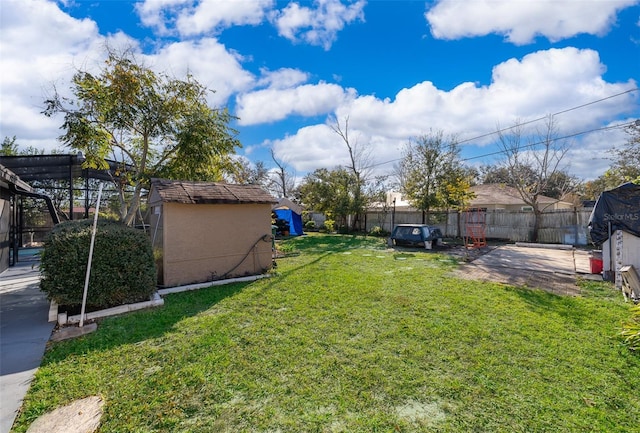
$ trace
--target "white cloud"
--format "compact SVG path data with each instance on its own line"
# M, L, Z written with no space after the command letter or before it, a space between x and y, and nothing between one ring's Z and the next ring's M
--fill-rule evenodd
M238 0L234 1L224 0L147 0L137 4L136 8L143 24L154 29L159 35L168 35L175 32L184 36L191 36L205 34L212 32L216 33L226 28L236 25L254 25L262 22L266 12L273 7L274 0Z
M638 87L636 82L608 83L602 79L604 68L595 51L566 48L531 53L520 60L512 59L494 67L491 85L479 86L473 83L464 83L449 91L438 90L431 82L426 81L400 91L394 99L379 99L371 95L344 99L334 112L338 119L349 117L350 136L358 137L359 143L370 146L376 163L394 160L400 156L399 151L409 138L441 129L447 134L456 134L462 140L493 132L499 127L511 127L517 120L528 121L617 94ZM287 154L292 164L298 171L302 171L348 163L346 151L339 138L324 125L302 128L297 134L276 142L276 150ZM637 111L638 99L636 93L630 93L558 115L556 119L560 136L600 127L607 120ZM600 156L616 143L612 134L606 134L607 139L600 140L588 135L589 147L581 144L588 136L575 138L578 143L567 158L574 174L589 179L601 174L592 169L597 166L588 161L597 156L599 161L597 167L605 167L605 162ZM480 149L496 136L465 142L464 147ZM391 172L392 164L377 167L380 171Z
M275 151L276 157L287 161L291 167L300 173L306 173L322 167L327 168L333 168L339 166L346 166L350 164L349 154L345 143L328 124L319 124L301 128L295 135L291 135L279 140L273 140L268 143ZM406 140L401 138L395 138L382 135L370 135L366 131L355 128L349 118L349 129L350 145L372 150L370 157L372 164L388 161L392 161L398 158ZM375 174L386 173L390 172L390 166L381 166L373 170ZM344 119L341 119L341 126L344 126Z
M597 35L605 34L615 22L617 11L638 3L637 0L618 0L596 1L564 0L513 1L509 0L477 0L464 2L457 0L440 0L430 9L425 14L433 36L440 39L457 39L467 37L484 36L493 33L503 35L509 42L520 45L530 43L538 36L543 36L553 42L572 37L582 33Z
M262 70L262 76L257 83L257 86L263 87L270 87L276 89L284 89L296 86L296 85L301 84L307 81L309 77L309 74L297 69L289 68L282 68L275 71Z
M101 36L95 23L88 19L78 20L62 12L55 3L39 0L26 1L20 0L2 1L0 19L0 57L2 61L2 79L0 83L0 92L2 103L0 107L0 132L2 136L16 136L18 144L25 146L29 145L50 151L61 146L55 139L59 134L60 118L46 118L42 113L45 98L51 94L54 84L60 93L67 94L70 79L77 69L93 65L101 58L99 54L107 42L115 46L122 43L135 44L120 32L107 39Z
M190 0L147 0L134 4L137 11L142 24L153 29L160 35L166 35L170 33L170 29L174 27L176 19L174 15L183 7L187 7L193 2Z
M271 20L277 28L280 35L294 42L303 42L313 45L321 46L327 51L336 39L337 34L346 25L356 21L364 21L364 15L363 10L366 2L362 0L346 5L338 0L316 0L314 4L316 9L303 6L295 2L291 2L283 9L272 13Z
M227 28L244 25L258 25L268 18L277 29L280 35L294 42L301 42L324 47L327 51L336 39L337 35L346 25L356 21L364 21L363 11L366 1L360 0L344 4L339 0L315 0L312 7L302 6L296 2L291 2L279 10L274 8L278 3L274 0L146 0L135 5L143 25L153 29L158 35L165 36L176 34L185 37L218 33Z
M242 58L229 52L214 38L205 38L197 41L178 42L165 46L156 53L148 56L148 63L157 71L163 71L174 75L179 78L184 78L189 72L202 84L215 91L209 98L209 102L214 106L226 105L229 97L236 92L246 89L253 85L254 77L242 68L240 62Z
M44 108L44 100L53 94L53 85L60 94L69 96L72 75L78 70L98 71L106 54L104 48L106 44L116 49L120 47L132 48L140 60L158 72L162 71L183 79L189 71L202 84L215 91L209 98L209 103L215 106L226 105L231 94L254 87L255 77L243 69L240 63L243 59L236 54L228 52L216 39L207 38L196 41L168 44L155 53L147 55L140 54L137 42L121 32L107 37L102 36L95 22L88 19L78 20L61 11L55 3L42 0L25 1L21 0L9 0L2 3L0 42L0 56L3 66L2 79L0 83L0 135L11 137L15 135L21 147L32 146L49 151L62 146L56 139L61 133L62 115L46 118L41 112Z
M321 115L329 113L353 95L353 91L344 89L338 85L321 82L317 84L307 84L288 89L270 88L240 95L237 99L236 115L240 118L240 125L248 125L272 122L283 119L291 115L312 116Z
M321 124L301 128L295 135L286 137L280 140L274 140L271 144L274 150L276 157L291 162L292 167L297 171L308 172L320 167L332 168L345 162L348 157L346 148L342 149L345 154L340 154L338 145L340 145L339 137L326 125Z

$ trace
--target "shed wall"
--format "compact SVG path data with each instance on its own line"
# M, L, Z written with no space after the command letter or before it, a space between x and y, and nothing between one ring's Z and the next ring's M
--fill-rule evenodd
M614 271L614 280L617 288L621 290L622 284L620 268L626 265L633 265L636 270L640 270L640 238L630 233L620 230L616 230L611 237L611 243L608 239L602 244L603 264L603 269L605 273Z
M162 284L168 287L240 276L260 274L270 268L272 263L271 236L271 204L196 204L162 203Z

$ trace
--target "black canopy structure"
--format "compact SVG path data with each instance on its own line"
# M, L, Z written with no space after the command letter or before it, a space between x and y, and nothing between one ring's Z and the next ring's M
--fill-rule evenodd
M66 180L72 178L83 178L98 179L106 181L111 181L118 170L122 168L122 163L106 160L109 165L109 169L105 170L99 170L81 167L85 160L81 152L74 154L30 155L8 156L0 156L0 163L11 170L25 182L30 182L36 180Z
M90 194L97 188L90 180L111 182L120 180L119 174L130 171L133 167L114 161L106 161L109 169L99 170L82 167L85 160L82 153L71 154L0 156L1 175L0 179L1 199L6 205L0 207L2 211L0 229L8 228L0 231L0 262L10 266L18 262L18 248L35 245L42 241L51 228L60 221L60 217L71 219L75 217L89 218ZM84 206L74 206L74 192L83 191ZM37 199L36 203L45 203L47 210L35 208L26 199ZM68 212L61 209L67 207L64 203L68 203Z
M629 182L621 185L614 189L602 193L599 197L591 214L588 225L592 242L597 245L601 244L609 238L614 231L619 230L625 231L634 235L640 237L640 185Z
M88 202L89 180L94 179L105 181L113 181L119 177L119 173L131 169L131 167L117 161L105 160L110 168L103 170L88 168L83 168L84 158L81 152L73 154L29 155L7 156L0 156L0 164L9 169L25 182L30 183L37 181L45 181L49 180L64 181L68 182L69 206L69 218L73 220L73 213L74 191L79 190L74 185L74 180L81 178L85 181L82 189L85 193L85 217L88 217Z

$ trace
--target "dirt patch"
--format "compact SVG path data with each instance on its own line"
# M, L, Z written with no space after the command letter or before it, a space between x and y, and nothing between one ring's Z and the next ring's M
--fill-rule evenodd
M572 248L562 248L556 247L550 248L529 246L525 247L520 247L516 245L504 245L492 249L480 254L453 272L456 277L471 280L496 282L513 286L538 289L564 296L576 296L580 294L580 289L577 284L578 277L576 257ZM582 255L577 258L582 259Z
M539 289L562 296L576 296L580 294L580 288L576 285L577 277L574 275L560 274L551 272L542 272L525 269L521 269L501 267L491 267L477 266L472 263L461 266L458 270L453 271L453 275L462 279L493 282L505 284L512 286Z
M430 250L416 247L394 246L389 248L389 250L402 254L403 253L422 253L445 254L453 256L462 260L462 261L469 262L492 251L498 247L497 245L493 246L487 246L480 248L466 248L462 245L452 244L443 244L432 247L434 248Z
M395 408L395 410L398 417L403 420L415 425L428 426L433 426L445 420L446 416L439 404L434 402L428 403L413 400L409 400L402 405Z

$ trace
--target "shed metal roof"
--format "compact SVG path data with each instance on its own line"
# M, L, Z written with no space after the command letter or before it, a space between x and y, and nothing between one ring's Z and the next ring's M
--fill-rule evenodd
M151 191L155 191L163 202L190 204L237 204L242 203L265 204L275 204L277 200L257 185L238 185L214 182L180 181L161 179L152 179L151 186Z

